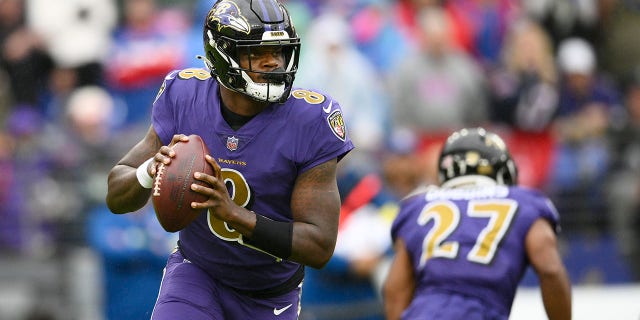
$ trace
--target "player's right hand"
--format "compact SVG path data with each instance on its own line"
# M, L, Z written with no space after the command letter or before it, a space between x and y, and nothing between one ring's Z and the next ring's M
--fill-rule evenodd
M185 142L189 140L188 136L183 134L177 134L173 136L171 141L169 145L163 146L157 152L154 157L154 161L152 161L147 169L150 175L153 177L155 176L157 169L157 164L162 163L167 166L171 161L171 158L175 157L175 152L172 147L179 142Z

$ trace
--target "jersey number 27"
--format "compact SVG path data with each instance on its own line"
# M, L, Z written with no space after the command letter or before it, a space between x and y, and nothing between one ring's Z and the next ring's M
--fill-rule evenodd
M466 258L470 261L483 264L489 264L496 253L499 244L509 228L517 209L518 203L510 199L470 200L466 211L467 217L476 218L489 218L487 224L477 236L473 249L468 254ZM455 241L448 241L447 238L460 226L461 218L460 208L450 201L443 200L428 203L421 212L417 220L418 224L422 226L433 220L434 224L423 240L423 247L419 265L421 269L429 259L437 257L453 259L458 257L459 243Z

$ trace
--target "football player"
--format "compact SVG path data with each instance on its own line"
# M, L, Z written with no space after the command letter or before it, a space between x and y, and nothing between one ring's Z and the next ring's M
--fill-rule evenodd
M300 51L300 41L285 7L276 0L220 0L214 3L204 22L203 32L205 69L176 70L167 75L153 104L151 125L147 133L114 167L109 174L107 204L114 213L126 213L141 208L149 199L152 182L159 163L169 164L175 155L170 146L194 133L202 137L211 154L206 160L220 173L218 178L197 171L193 176L207 183L206 187L191 185L192 190L207 196L208 201L192 204L193 208L202 209L202 214L179 233L178 246L168 259L152 319L298 319L300 292L305 266L319 268L325 265L332 255L336 241L340 204L336 180L336 169L339 161L354 147L347 133L339 103L324 93L293 87Z
M414 193L402 200L400 212L394 221L391 232L394 243L395 256L385 282L383 291L386 319L508 319L517 288L528 266L532 266L539 279L544 306L549 319L570 319L572 314L570 282L558 251L556 233L559 229L559 216L550 200L538 191L517 186L517 169L503 140L497 135L482 128L469 128L456 131L448 137L441 152L438 163L440 187L431 186Z

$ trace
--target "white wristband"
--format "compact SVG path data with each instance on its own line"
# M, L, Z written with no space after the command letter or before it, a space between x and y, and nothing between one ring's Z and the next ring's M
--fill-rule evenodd
M153 177L150 176L147 169L150 162L154 160L153 156L152 158L151 158L147 160L138 167L136 171L136 175L139 183L143 188L147 189L151 189L153 185Z

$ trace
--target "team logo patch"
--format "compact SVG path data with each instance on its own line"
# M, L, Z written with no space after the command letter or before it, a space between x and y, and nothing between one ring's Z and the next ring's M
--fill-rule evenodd
M232 136L227 138L226 146L228 150L233 151L237 150L239 141L239 139L234 136Z
M339 138L340 140L345 141L346 137L346 129L342 114L341 114L340 110L335 110L326 118L330 127L335 136Z
M209 21L213 22L218 21L218 31L224 28L230 28L243 33L250 34L251 28L247 19L242 14L237 4L232 1L224 0L217 4L209 13L208 17Z

